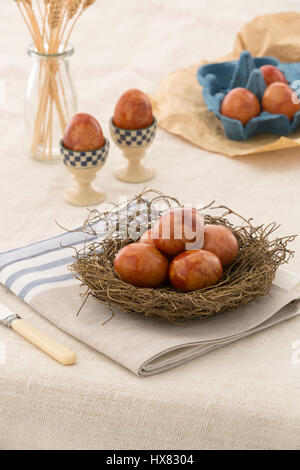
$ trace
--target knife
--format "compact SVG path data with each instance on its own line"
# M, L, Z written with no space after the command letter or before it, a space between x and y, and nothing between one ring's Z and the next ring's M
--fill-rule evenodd
M8 327L9 327L29 341L41 350L63 365L73 365L76 361L76 354L66 347L22 319L19 315L14 313L7 307L0 303L0 323Z

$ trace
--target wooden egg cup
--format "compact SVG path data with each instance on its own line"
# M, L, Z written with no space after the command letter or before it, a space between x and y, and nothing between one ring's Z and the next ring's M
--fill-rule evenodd
M65 165L67 169L72 175L75 182L75 186L66 190L64 193L64 197L67 202L73 205L80 206L90 206L98 204L105 199L105 193L93 187L91 184L96 177L97 172L104 166L108 155L109 147L109 142L106 138L106 144L100 149L88 152L77 152L66 149L61 143L61 151L63 155Z
M152 143L155 137L157 121L154 117L153 124L147 128L135 130L127 130L119 128L115 126L112 119L110 121L110 130L113 141L123 152L123 156L127 159L128 165L117 168L114 172L116 178L122 181L132 183L139 183L147 181L153 178L155 174L154 169L144 166L141 162L145 155L148 148Z

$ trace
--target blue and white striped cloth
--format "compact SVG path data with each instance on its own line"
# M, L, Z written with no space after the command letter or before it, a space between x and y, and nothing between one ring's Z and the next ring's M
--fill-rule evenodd
M74 246L78 249L83 248L86 243L97 238L96 236L90 236L81 232L66 232L61 235L48 239L17 249L0 254L0 282L21 298L27 303L37 294L45 290L58 287L69 286L78 283L73 274L68 270L68 266L74 261Z
M36 243L0 254L0 283L4 285L26 302L30 304L34 296L42 292L53 288L69 286L80 283L68 269L68 266L74 262L74 246L78 251L91 242L103 238L107 233L106 223L102 221L92 225L98 236L83 233L80 228L62 234ZM127 214L135 215L135 220L146 227L148 222L147 206L140 203L139 207L134 202L125 210L120 211L113 209L110 214L110 220L114 223L119 222L120 235L123 227L125 231L124 236L127 237ZM154 216L158 216L158 212L153 211ZM139 213L135 213L139 208ZM143 207L145 211L143 214Z

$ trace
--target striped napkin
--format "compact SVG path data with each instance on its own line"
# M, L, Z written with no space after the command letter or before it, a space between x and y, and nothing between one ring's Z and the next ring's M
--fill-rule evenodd
M102 324L112 316L108 307L93 299L89 298L78 317L76 315L83 302L81 295L85 290L67 267L73 262L74 248L80 249L88 242L93 241L96 237L77 232L70 232L17 249L0 254L0 282L55 325L139 375L153 375L184 363L207 352L279 323L300 313L300 277L287 271L279 270L270 294L260 298L239 309L214 316L204 321L196 320L187 326L176 326L156 319L132 315L115 309L115 316L108 323Z

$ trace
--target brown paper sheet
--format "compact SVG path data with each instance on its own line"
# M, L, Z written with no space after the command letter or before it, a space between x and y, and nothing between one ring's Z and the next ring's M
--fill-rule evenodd
M300 130L286 137L280 137L270 134L263 134L241 142L228 139L225 134L221 123L212 112L207 110L202 94L201 88L196 78L196 73L199 66L210 62L203 61L184 70L178 70L172 73L164 79L158 91L152 99L154 111L160 127L171 133L181 136L197 146L213 152L221 153L231 157L242 155L279 150L300 146ZM245 24L236 37L233 51L227 55L211 62L218 62L237 59L243 50L248 50L254 57L265 56L273 56L283 62L300 62L300 13L287 12L260 16Z

